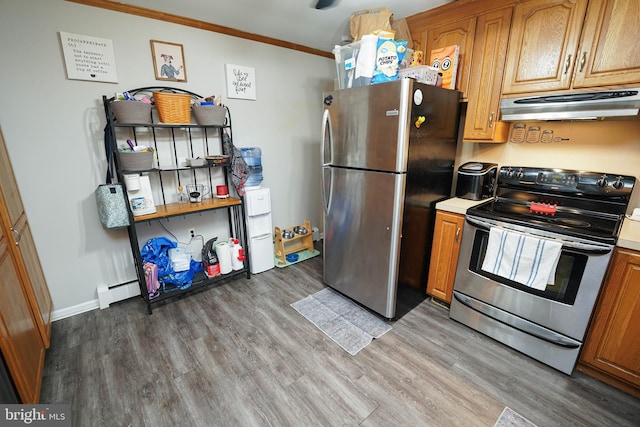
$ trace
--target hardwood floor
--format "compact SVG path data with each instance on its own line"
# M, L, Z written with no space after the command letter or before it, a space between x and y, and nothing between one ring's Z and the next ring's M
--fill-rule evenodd
M427 300L391 325L394 329L352 357L290 307L291 303L322 289L322 256L282 269L277 268L154 308L154 315L148 316L142 299L136 298L53 323L51 348L47 353L41 403L71 403L73 426L483 426L492 427L506 405L539 426L637 426L640 422L640 401L576 371L571 378L543 365L448 318L447 311Z

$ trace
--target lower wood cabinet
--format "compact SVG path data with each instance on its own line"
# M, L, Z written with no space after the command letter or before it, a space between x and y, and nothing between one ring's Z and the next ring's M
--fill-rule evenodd
M624 249L616 248L594 314L577 369L640 398L640 252Z
M44 363L45 351L50 342L52 301L20 195L1 130L0 133L0 349L20 401L25 404L37 403L39 399L41 380Z
M451 302L458 258L462 236L465 216L444 211L437 211L436 215L430 264L427 285L427 294L439 300L447 303Z
M22 403L37 403L39 398L42 371L44 363L45 347L31 309L26 293L21 285L17 267L11 254L10 247L13 243L10 237L6 236L1 227L0 230L0 283L0 344L0 348L18 395Z

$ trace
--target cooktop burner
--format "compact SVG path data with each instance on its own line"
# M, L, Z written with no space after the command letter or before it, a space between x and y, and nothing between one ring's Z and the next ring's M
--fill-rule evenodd
M483 217L513 223L528 227L540 229L577 237L589 237L609 242L616 237L622 218L614 215L609 217L597 216L592 216L585 213L571 212L557 212L553 215L532 213L527 206L495 200L470 209L468 213Z
M470 214L577 237L589 237L608 242L615 242L624 217L636 177L614 174L567 170L521 167L502 167L499 173L495 198L488 202L469 209Z
M552 221L561 226L580 228L587 228L591 226L590 222L579 220L580 219L562 218L552 218Z

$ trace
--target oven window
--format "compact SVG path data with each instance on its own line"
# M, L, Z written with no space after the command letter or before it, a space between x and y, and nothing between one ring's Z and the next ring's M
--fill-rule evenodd
M469 269L474 272L499 283L548 299L572 305L574 303L587 261L588 256L584 254L576 252L563 248L561 254L556 271L554 285L548 285L544 291L531 288L503 277L492 274L481 269L486 252L489 236L488 231L476 229Z

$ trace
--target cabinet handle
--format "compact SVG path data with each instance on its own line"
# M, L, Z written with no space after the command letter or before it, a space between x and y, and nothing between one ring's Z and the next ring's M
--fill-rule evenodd
M459 238L461 230L461 229L459 226L456 231L455 238L455 242L458 243L459 243Z
M566 59L565 63L565 67L564 74L566 75L568 72L570 66L571 60L571 54L569 54Z
M579 72L583 72L584 67L586 62L586 57L587 53L588 52L584 51L581 58L580 63Z
M16 230L12 227L10 229L12 233L14 236L14 241L17 247L21 239L21 234Z
M488 124L488 128L492 128L494 115L496 113L492 112L491 112L489 117Z

